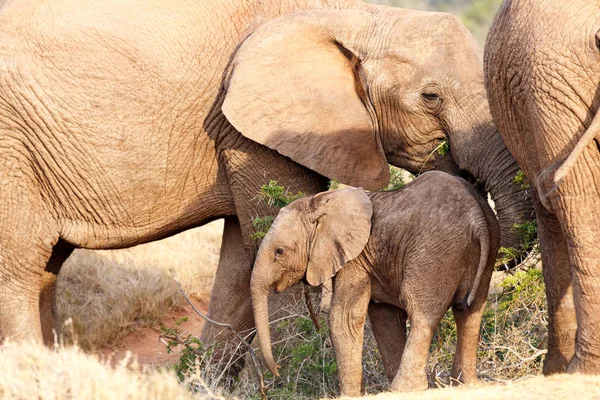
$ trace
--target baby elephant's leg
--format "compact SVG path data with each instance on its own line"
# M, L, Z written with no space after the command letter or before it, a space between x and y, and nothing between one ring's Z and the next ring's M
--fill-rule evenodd
M464 310L460 307L453 307L453 313L455 318L457 330L457 344L452 366L451 377L456 381L467 384L478 383L476 368L477 358L477 350L479 339L482 315L485 307L485 301L480 304L475 304L467 310Z
M431 342L435 329L439 322L439 318L433 320L424 315L416 314L410 315L410 330L401 362L400 367L392 383L391 387L392 391L405 392L424 390L428 388L428 382L425 370Z
M329 320L331 336L336 356L341 396L360 396L363 390L362 371L362 350L364 335L364 328L371 291L369 275L363 270L348 265L335 276L332 302L329 314Z
M477 347L478 347L482 316L486 305L490 282L493 270L491 265L484 273L476 296L471 306L466 309L457 306L453 307L453 313L455 317L457 328L457 339L456 350L453 361L451 377L458 381L468 384L478 382L476 369L477 359ZM494 259L489 262L493 263Z
M406 324L407 316L405 311L397 307L388 304L371 302L368 311L372 330L378 346L389 381L392 382L397 373L401 360L406 341Z

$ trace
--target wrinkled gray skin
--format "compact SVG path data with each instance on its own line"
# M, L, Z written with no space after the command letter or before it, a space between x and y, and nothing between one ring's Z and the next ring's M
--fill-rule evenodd
M335 275L332 302L329 312L330 331L336 355L342 395L357 396L362 392L362 353L364 325L367 312L394 392L427 389L425 369L430 344L436 328L447 309L452 307L457 324L458 340L451 375L465 383L477 382L476 363L480 325L499 244L499 227L493 212L484 200L462 179L437 171L425 173L400 191L366 193L361 189L344 189L299 199L282 209L260 247L252 274L251 288L255 319L262 352L268 367L276 375L278 366L272 357L268 320L268 295L271 288L280 293L305 277L309 284L318 285ZM408 319L411 329L407 337L406 324Z
M506 245L518 242L509 227L530 217L531 203L522 189L511 181L518 168L491 122L483 82L481 50L463 25L451 15L380 7L353 0L250 0L197 2L146 0L70 1L8 0L0 10L0 329L2 337L53 341L52 328L58 328L53 301L58 271L73 248L108 249L125 247L159 239L223 216L226 220L221 256L209 310L210 318L232 324L239 332L254 327L248 286L257 244L249 239L252 217L275 212L254 199L261 185L273 178L293 192L315 193L326 189L326 176L374 190L385 185L388 179L387 162L415 171L435 167L437 155L429 153L447 136L453 153L445 159L445 168L460 169L478 179L495 199ZM206 342L215 338L220 330L209 326L201 336ZM228 330L220 338L230 338Z
M504 2L490 31L486 46L486 79L492 112L507 145L532 183L549 312L548 352L544 361L544 373L571 372L600 374L600 251L598 239L600 235L600 158L598 142L600 135L599 90L600 82L600 11L597 1L572 0L568 1L514 0Z

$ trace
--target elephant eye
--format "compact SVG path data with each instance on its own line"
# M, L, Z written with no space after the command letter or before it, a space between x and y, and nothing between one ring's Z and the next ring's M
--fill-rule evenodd
M425 92L427 93L422 93L421 96L427 101L431 101L431 102L440 100L438 94L434 93L429 93Z
M278 256L282 256L284 253L285 252L283 248L281 247L277 247L275 251L275 255Z

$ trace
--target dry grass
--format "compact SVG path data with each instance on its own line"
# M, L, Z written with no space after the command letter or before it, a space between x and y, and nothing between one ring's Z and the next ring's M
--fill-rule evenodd
M74 347L67 348L56 351L37 345L19 345L10 344L0 347L0 399L37 399L41 400L68 399L138 399L143 400L192 399L191 395L177 381L169 372L150 370L146 371L135 365L127 365L122 364L112 368L94 356L86 355Z
M186 292L197 297L208 296L217 266L223 221L216 221L203 227L188 231L164 240L122 250L102 251L76 250L64 265L59 276L58 291L58 306L62 322L72 320L72 329L64 329L66 335L73 331L79 345L86 350L93 350L103 345L113 343L128 333L143 326L156 324L173 308L181 304L183 300L172 278L177 278L182 284Z
M579 400L600 398L600 377L579 375L556 375L548 377L534 377L517 382L502 384L481 384L474 387L461 387L432 390L422 392L402 394L402 400L453 400L457 399L468 400L520 400L527 399L552 400L575 399ZM365 397L366 399L379 400L390 400L399 398L399 394L389 393L383 393L378 395Z
M8 344L0 348L0 399L38 399L43 400L66 399L141 399L156 400L219 398L213 394L192 394L179 384L171 372L165 371L145 370L134 364L121 364L113 368L95 356L87 355L72 347L56 351L41 346ZM437 389L424 392L403 394L401 398L409 400L446 400L459 398L467 400L472 399L500 400L543 399L556 400L565 398L592 399L600 398L600 377L569 375L558 375L549 377L536 377L506 384L483 384L472 387L465 387ZM365 398L378 400L398 399L398 394L382 393Z

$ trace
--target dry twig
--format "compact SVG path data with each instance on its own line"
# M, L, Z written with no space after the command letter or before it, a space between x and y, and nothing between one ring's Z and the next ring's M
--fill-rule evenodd
M258 380L262 399L267 400L266 389L264 383L264 378L260 366L260 362L253 348L235 328L229 324L221 323L211 319L206 316L199 310L196 307L186 294L178 280L174 279L182 295L195 312L206 321L215 325L226 328L232 331L236 336L246 347L251 357L254 371Z

